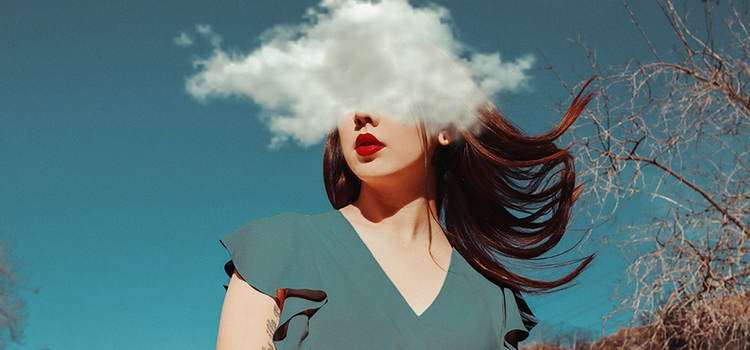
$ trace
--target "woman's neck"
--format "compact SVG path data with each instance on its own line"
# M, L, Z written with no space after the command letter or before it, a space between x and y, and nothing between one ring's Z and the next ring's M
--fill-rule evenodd
M399 236L398 238L409 240L430 239L430 234L443 233L436 218L436 210L434 196L434 187L422 182L421 186L413 186L416 184L400 184L400 186L375 186L363 182L358 199L350 206L344 209L350 213L354 211L365 220L364 224L377 224L380 230Z

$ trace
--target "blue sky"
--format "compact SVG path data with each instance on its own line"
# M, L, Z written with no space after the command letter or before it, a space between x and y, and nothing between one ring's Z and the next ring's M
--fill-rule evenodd
M256 117L261 109L246 98L219 99L201 103L185 91L185 79L195 74L193 59L210 55L212 47L203 41L184 48L172 42L181 32L194 33L197 24L208 24L223 37L223 46L246 54L259 45L258 36L277 24L297 24L315 0L237 1L71 1L3 0L0 11L0 230L18 244L12 256L22 264L27 286L40 292L21 291L29 314L23 343L10 345L8 349L206 349L214 346L223 294L224 268L228 255L217 240L250 220L286 211L314 213L330 209L322 183L322 144L302 148L291 143L274 150L267 149L272 135ZM440 0L432 2L450 10L460 40L482 52L498 52L509 61L531 53L536 59L528 89L500 94L494 100L516 123L529 132L541 132L561 117L541 106L555 98L565 98L565 91L543 64L537 48L561 71L570 84L592 76L581 49L569 41L580 35L606 64L624 64L629 58L651 59L650 53L619 0L584 0L578 1ZM548 323L564 322L599 331L602 317L612 309L610 284L619 276L623 261L605 248L586 245L587 254L599 248L603 254L575 288L541 298L528 298L537 316ZM658 6L639 0L632 7L655 42L672 43ZM569 72L568 67L580 69L581 77ZM417 7L426 1L411 1Z

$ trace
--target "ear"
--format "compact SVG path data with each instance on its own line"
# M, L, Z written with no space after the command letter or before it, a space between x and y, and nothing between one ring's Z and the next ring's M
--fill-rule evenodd
M437 137L439 145L446 146L451 142L453 138L449 131L450 130L444 129L439 133Z

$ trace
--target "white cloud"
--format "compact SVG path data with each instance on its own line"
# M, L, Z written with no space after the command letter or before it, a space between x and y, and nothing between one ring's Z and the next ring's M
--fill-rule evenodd
M199 24L197 25L196 26L196 31L199 33L206 35L211 34L212 30L211 25Z
M435 5L415 9L405 0L382 0L376 3L365 0L323 0L317 8L308 9L303 23L273 27L260 36L261 46L246 54L226 51L220 47L221 39L208 25L198 25L195 30L212 43L214 50L210 57L193 61L198 73L186 79L186 90L199 100L237 96L249 97L264 110L260 116L274 135L272 145L279 145L291 139L303 145L312 145L322 140L340 118L352 115L356 111L411 118L415 111L429 122L436 124L455 122L471 123L475 107L486 100L484 95L490 96L502 91L515 91L524 87L530 78L526 73L535 60L530 54L511 62L503 62L499 53L480 53L454 38L448 9Z
M222 43L222 37L214 33L212 28L210 25L200 24L196 26L196 31L200 34L210 42L212 46L217 47Z
M175 45L185 47L191 46L193 44L193 40L189 35L184 32L180 32L179 36L174 38L173 41Z

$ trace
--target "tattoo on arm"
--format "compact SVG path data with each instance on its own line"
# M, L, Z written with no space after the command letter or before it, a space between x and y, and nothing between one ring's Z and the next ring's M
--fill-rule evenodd
M280 313L281 311L278 305L274 305L274 319L268 319L266 325L266 332L270 339L268 343L262 347L262 350L276 350L276 349L273 343L273 336L278 325L275 319L276 318L280 317Z
M274 333L276 329L277 325L276 321L272 319L268 319L267 322L266 327L266 331L269 336L269 337L273 338Z
M270 339L270 340L266 345L262 347L262 350L275 350L275 346L273 344L273 336L278 325L276 319L268 319L266 323L266 332ZM280 315L280 309L278 305L274 305L274 318L278 318Z

